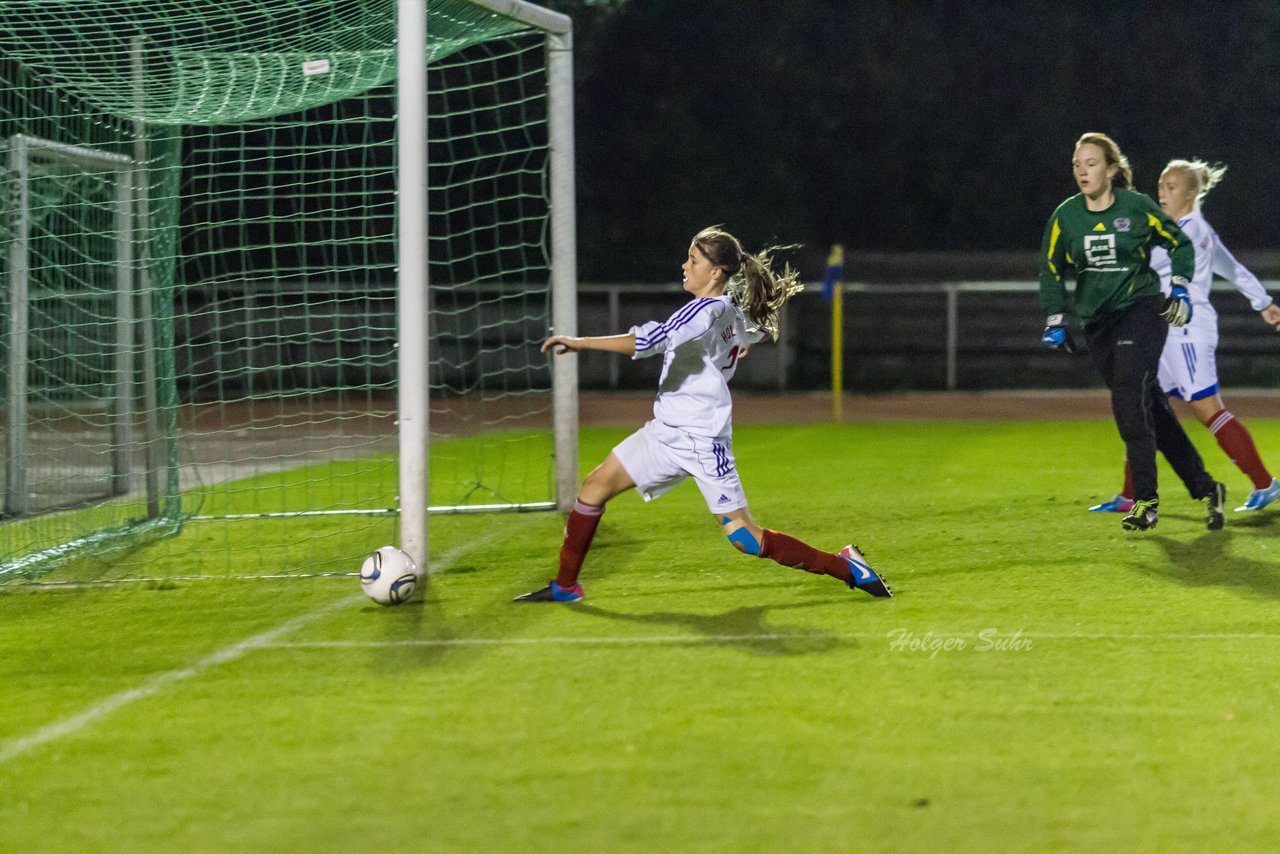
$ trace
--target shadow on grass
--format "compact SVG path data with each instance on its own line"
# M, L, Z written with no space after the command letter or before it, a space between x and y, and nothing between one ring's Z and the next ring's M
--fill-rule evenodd
M770 611L831 605L828 599L782 605L761 605L741 607L718 614L701 614L673 612L627 613L613 611L583 603L572 606L575 612L609 620L646 625L672 626L690 632L687 642L691 644L739 648L750 652L767 655L804 655L828 652L836 648L857 646L857 640L806 627L783 627L766 625L766 617ZM644 637L637 637L636 644L647 642Z
M1139 563L1137 567L1142 572L1159 575L1172 581L1189 586L1218 586L1242 589L1250 593L1271 598L1280 598L1280 564L1273 560L1260 560L1228 553L1234 535L1229 528L1218 532L1207 532L1191 542L1184 542L1160 535L1149 535L1149 539L1164 550L1168 561L1159 565Z
M1254 530L1265 528L1280 528L1280 509L1275 510L1253 511L1242 513L1228 512L1227 516L1226 529L1238 528Z
M411 600L390 609L371 603L363 608L370 618L381 621L383 642L391 645L404 644L392 655L384 649L370 649L369 657L375 669L392 672L401 670L407 665L415 668L433 666L448 656L457 654L460 650L448 644L458 636L439 602L421 587Z

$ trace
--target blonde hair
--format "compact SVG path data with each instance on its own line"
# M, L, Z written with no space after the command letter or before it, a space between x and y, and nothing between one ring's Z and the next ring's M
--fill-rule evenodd
M1133 188L1133 173L1128 159L1121 151L1117 143L1107 135L1099 132L1090 132L1082 135L1077 141L1073 150L1078 150L1082 145L1091 144L1099 147L1104 153L1104 157L1108 166L1118 166L1118 176L1123 178L1122 187Z
M709 226L695 235L692 242L713 264L721 269L728 278L725 290L729 292L758 330L765 333L773 340L777 340L780 309L787 300L804 289L797 272L789 265L785 265L780 273L772 269L772 253L795 247L789 246L773 246L754 254L746 252L739 240L719 226Z
M1198 208L1211 189L1221 181L1227 170L1227 165L1219 163L1211 165L1200 159L1191 160L1173 159L1165 166L1164 172L1175 170L1181 171L1186 177L1190 185L1195 191L1195 206Z

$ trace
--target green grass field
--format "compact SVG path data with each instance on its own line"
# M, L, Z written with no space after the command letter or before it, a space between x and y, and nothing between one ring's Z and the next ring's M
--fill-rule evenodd
M1117 488L1122 448L1109 422L969 423L738 428L735 449L756 520L832 549L854 540L894 585L897 598L877 601L834 582L735 553L725 542L692 484L649 506L628 494L609 506L583 576L589 599L580 606L510 604L550 576L564 520L552 514L432 519L433 569L426 597L392 610L367 603L353 578L171 582L55 589L0 587L0 850L828 851L847 850L1268 850L1280 836L1274 744L1280 728L1280 509L1229 516L1225 531L1207 533L1200 510L1162 464L1162 523L1150 534L1123 533L1117 517L1082 512ZM1190 431L1236 507L1249 485L1198 425ZM584 472L626 431L594 429L583 433ZM1248 423L1264 454L1280 460L1280 420ZM167 560L180 561L182 538L166 547Z

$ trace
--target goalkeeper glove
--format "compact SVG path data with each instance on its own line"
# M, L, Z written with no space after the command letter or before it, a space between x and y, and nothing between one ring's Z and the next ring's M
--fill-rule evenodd
M1047 318L1046 325L1041 341L1044 346L1054 349L1061 349L1070 355L1076 351L1074 341L1066 326L1063 314L1055 314Z
M1167 298L1160 316L1174 327L1184 327L1192 318L1193 310L1187 287L1188 282L1184 277L1176 276L1172 279L1171 295Z

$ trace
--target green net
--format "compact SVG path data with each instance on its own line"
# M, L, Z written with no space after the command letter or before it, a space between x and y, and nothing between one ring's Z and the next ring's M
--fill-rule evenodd
M396 4L391 0L215 0L151 3L0 2L0 137L5 147L1 251L5 280L5 507L0 529L0 580L37 575L54 578L348 572L369 549L397 539L396 424ZM547 85L544 34L463 0L429 2L429 331L431 378L430 502L434 510L542 506L553 499L550 376L537 345L549 326Z

